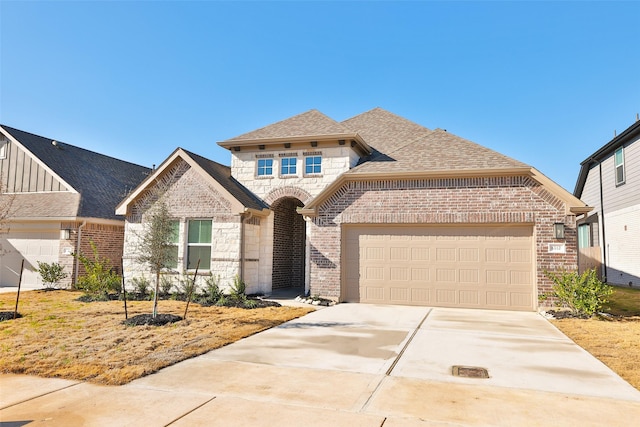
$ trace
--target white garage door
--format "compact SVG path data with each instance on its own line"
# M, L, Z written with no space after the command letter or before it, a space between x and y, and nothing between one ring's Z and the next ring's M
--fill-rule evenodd
M21 262L24 257L25 261L22 281L22 285L32 287L41 285L39 274L31 270L37 267L37 261L50 263L59 261L59 245L60 231L56 229L45 229L35 228L17 231L10 231L9 233L0 235L0 242L2 254L0 258L0 286L17 286L18 284Z
M535 276L532 226L364 226L350 225L343 228L344 278L343 300L351 302L381 303L454 307L525 310L534 310L534 290Z

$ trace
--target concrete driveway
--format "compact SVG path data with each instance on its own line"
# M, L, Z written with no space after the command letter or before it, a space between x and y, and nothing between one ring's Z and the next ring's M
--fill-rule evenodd
M29 425L280 425L418 426L437 425L602 425L633 425L640 415L640 393L579 347L536 313L352 304L342 304L316 312L193 359L175 365L121 387L106 387L61 380L47 380L22 376L1 376L0 421L14 427L29 420ZM471 378L451 375L455 365L461 373L479 374L484 367L489 378Z

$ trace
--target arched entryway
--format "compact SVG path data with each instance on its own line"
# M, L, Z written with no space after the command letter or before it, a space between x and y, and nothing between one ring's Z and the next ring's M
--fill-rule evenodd
M271 209L274 213L273 263L272 272L272 290L296 289L303 293L305 284L305 241L306 237L305 222L302 216L297 213L297 208L304 206L302 202L296 198L288 197L283 197L272 203Z

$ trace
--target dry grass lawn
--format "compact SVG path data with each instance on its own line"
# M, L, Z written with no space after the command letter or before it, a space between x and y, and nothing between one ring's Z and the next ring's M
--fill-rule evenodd
M572 319L552 320L553 324L575 342L604 363L628 382L640 391L640 290L627 288L615 288L615 292L611 297L605 311L614 316L610 318Z
M18 311L22 318L0 322L0 373L17 373L80 380L112 385L123 384L185 359L201 354L308 313L312 308L272 307L247 310L238 308L190 306L186 320L163 326L125 326L121 323L124 319L123 301L83 303L75 300L82 293L66 291L31 291L21 293ZM183 316L186 303L178 301L160 301L158 313ZM152 312L152 302L128 302L129 317ZM0 294L0 312L14 310L16 293Z

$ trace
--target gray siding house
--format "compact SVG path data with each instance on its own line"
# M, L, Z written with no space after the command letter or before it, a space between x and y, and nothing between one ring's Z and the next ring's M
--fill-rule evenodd
M575 196L594 208L587 216L578 221L579 249L581 269L596 267L603 279L612 284L635 286L640 286L640 121L637 121L583 161L574 192Z
M150 169L87 150L63 142L0 125L0 181L2 185L0 204L8 209L5 214L0 229L0 287L16 287L20 276L20 265L25 261L22 282L25 287L37 287L41 285L39 275L33 271L38 261L63 265L68 276L64 284L75 282L80 267L72 254L78 252L91 255L90 241L95 243L101 256L111 259L115 267L119 270L124 234L124 219L115 215L115 208L119 201L134 188L150 173Z

